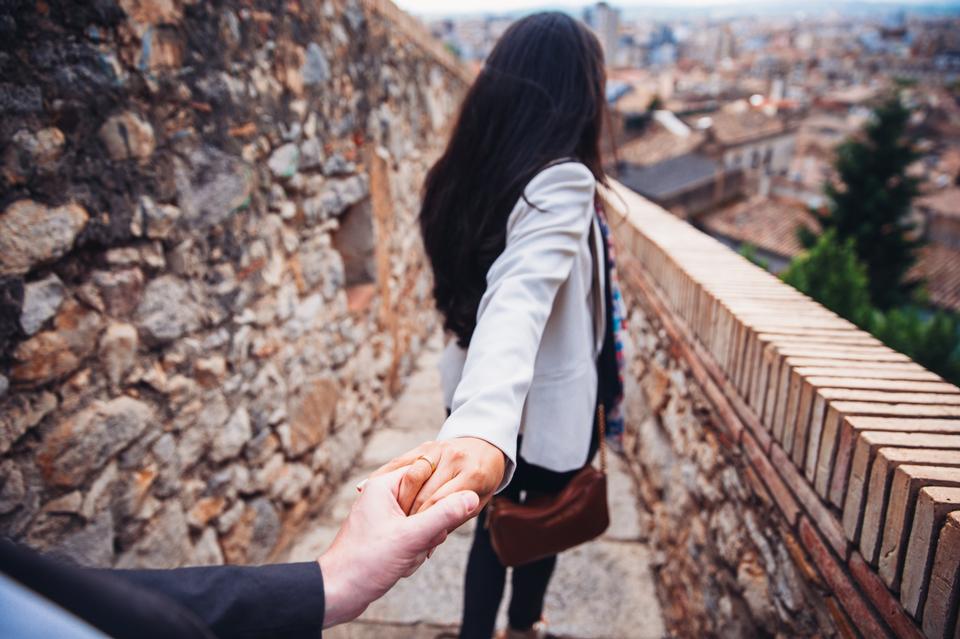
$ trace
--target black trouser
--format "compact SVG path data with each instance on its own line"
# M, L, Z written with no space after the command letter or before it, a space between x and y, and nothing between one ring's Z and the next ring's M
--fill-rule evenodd
M493 549L486 523L487 508L478 515L476 530L467 565L465 581L464 606L459 639L492 639L497 614L505 586L506 570ZM541 618L547 589L557 561L555 555L512 569L512 593L508 611L508 621L511 628L518 630L528 630ZM519 503L524 498L546 494L554 494L562 490L579 471L555 472L528 463L520 456L512 481L500 495ZM595 428L588 462L592 459L598 444L597 432Z

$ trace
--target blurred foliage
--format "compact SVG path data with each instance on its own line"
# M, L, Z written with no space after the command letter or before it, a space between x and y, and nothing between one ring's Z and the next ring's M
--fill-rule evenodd
M903 76L894 76L893 81L894 85L899 88L912 88L918 86L918 81L914 78Z
M912 201L918 192L918 180L907 174L907 169L919 156L906 135L910 113L897 96L889 98L877 107L861 135L847 140L837 148L836 168L841 184L826 183L824 190L828 201L826 212L816 214L824 231L834 230L839 240L853 239L858 260L866 267L871 301L874 306L885 310L911 302L913 292L919 283L907 280L907 274L915 260L915 250L923 243L909 237L915 226L909 222ZM811 236L801 237L810 246Z
M795 259L781 275L782 280L815 299L831 310L860 326L864 326L873 310L870 300L868 276L865 266L858 260L853 238L840 241L834 230L829 230L820 236L809 250Z
M462 60L462 52L460 48L456 45L452 43L448 42L444 42L443 47L450 53L458 59Z
M886 313L875 311L871 319L870 332L890 347L906 354L916 361L954 383L960 385L960 319L955 315L939 312L930 317L924 317L924 311L914 307L892 309Z
M932 316L915 307L901 307L884 311L871 306L867 269L857 258L853 238L839 240L834 230L829 230L818 238L812 248L794 260L781 277L787 283L815 299L831 310L868 331L890 347L909 356L915 361L955 384L960 385L960 318L940 311Z
M740 255L752 263L766 270L770 271L769 261L759 257L756 246L748 242L745 242L739 247L738 252Z

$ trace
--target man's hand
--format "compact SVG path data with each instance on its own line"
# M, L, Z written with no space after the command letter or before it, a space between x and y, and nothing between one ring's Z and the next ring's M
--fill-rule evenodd
M486 504L502 481L505 468L505 456L499 448L482 439L470 437L462 437L439 442L427 442L388 463L373 473L372 477L377 477L401 468L406 468L398 494L398 501L404 512L413 513L423 512L444 498L459 491L468 490L475 492L479 496L481 506Z
M408 517L400 507L397 500L405 469L399 469L368 481L330 547L318 560L323 575L326 605L324 627L348 621L358 616L372 602L384 594L401 578L413 574L434 548L445 540L448 534L478 512L478 495L469 491L453 492L425 512Z

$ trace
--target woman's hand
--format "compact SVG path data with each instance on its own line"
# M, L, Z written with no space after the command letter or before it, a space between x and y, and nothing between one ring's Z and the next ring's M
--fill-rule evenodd
M468 490L478 493L480 500L477 512L488 502L502 481L505 468L505 456L499 448L482 439L470 437L462 437L438 442L427 442L389 462L374 473L372 478L406 466L406 471L401 481L398 496L398 502L405 513L412 514L425 510L448 495L461 491Z

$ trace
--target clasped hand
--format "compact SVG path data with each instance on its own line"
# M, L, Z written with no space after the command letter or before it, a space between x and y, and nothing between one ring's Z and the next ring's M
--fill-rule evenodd
M427 442L385 464L371 476L376 477L405 468L398 494L398 501L404 512L412 514L423 512L449 495L466 489L479 495L481 507L487 503L502 482L506 464L503 452L497 447L482 439L471 437L461 437L449 440Z
M327 627L355 618L372 602L387 592L400 578L410 576L449 533L479 513L502 481L506 460L500 449L481 439L465 437L441 442L428 442L395 459L376 471L364 485L362 492L328 550L318 559L324 579L326 608L323 626Z
M387 592L399 579L413 574L434 548L445 540L448 534L478 512L479 497L471 491L454 491L424 513L408 516L400 507L397 500L405 469L398 469L369 480L330 547L318 560L324 580L325 607L324 628L356 618L372 602Z

